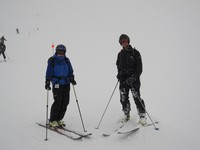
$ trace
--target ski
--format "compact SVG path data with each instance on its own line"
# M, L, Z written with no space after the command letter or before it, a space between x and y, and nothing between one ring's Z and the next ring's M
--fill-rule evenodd
M55 132L59 134L67 137L74 140L78 140L82 138L82 136L68 132L63 133L63 132L59 130L59 128L54 129L54 128L49 127L51 126L47 126L48 129ZM47 128L46 127L46 125L39 123L35 123L37 124L41 127Z
M152 124L154 123L149 123L147 124L146 124L142 127L146 127L154 125ZM160 122L156 121L155 120L154 124L158 124Z
M141 125L139 125L132 129L125 131L118 131L123 128L128 121L126 122L122 122L116 129L112 131L107 133L105 133L101 134L105 137L107 137L114 133L123 134L125 134L133 132L139 129L141 127L139 126L146 127L154 125L153 124L153 123L149 123L143 126ZM154 121L154 124L158 124L159 123L157 120L155 123Z
M82 137L87 137L93 134L91 133L84 133L77 131L65 128L66 127L61 127L59 128L65 131L67 131L73 133Z
M114 133L115 133L123 127L126 123L127 122L121 122L121 124L116 128L114 128L116 129L112 131L107 133L106 133L101 134L105 137L109 136Z
M132 129L126 130L128 131L120 131L116 132L119 134L127 134L132 133L138 130L139 129L141 128L139 127L145 127L152 126L153 125L153 123L149 123L147 124L146 124L143 126L139 124L135 127ZM155 123L154 124L158 124L160 122L155 121L157 122L153 122Z
M137 126L133 128L126 131L119 131L116 133L121 134L127 134L132 133L139 129L140 129L140 125L137 125Z

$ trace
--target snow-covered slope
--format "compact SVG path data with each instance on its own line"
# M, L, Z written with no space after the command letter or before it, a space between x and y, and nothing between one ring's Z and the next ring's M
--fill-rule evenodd
M160 1L156 0L150 1L127 0L121 1L112 0L108 1L104 0L99 1L93 0L72 0L43 1L35 0L0 0L0 36L5 36L7 49L6 53L9 59L5 62L0 63L1 78L0 83L0 146L2 150L9 150L13 149L22 150L46 149L50 150L71 148L76 149L94 149L98 150L105 149L112 150L125 149L152 150L159 149L163 150L176 149L199 149L200 145L198 141L200 137L199 100L200 96L198 92L200 83L199 59L200 19L199 2L192 0ZM51 43L58 44L65 44L68 50L67 54L73 65L77 82L76 90L86 129L94 134L90 137L81 141L74 141L49 131L49 140L45 142L45 130L35 124L37 122L45 122L47 93L44 88L44 82L47 60L52 54ZM147 109L153 120L160 122L160 131L155 131L153 127L143 128L133 134L124 136L115 134L107 138L102 137L102 133L116 124L122 116L121 106L119 100L119 93L117 89L99 129L95 129L105 108L116 83L116 68L115 63L117 55L121 47L118 42L118 37L123 33L127 33L131 39L131 45L136 47L142 55L144 68L141 78L142 84L141 90L142 96L146 103ZM71 101L64 119L68 127L78 130L83 131L73 91L71 91ZM134 104L132 100L131 121L137 121L137 116ZM49 105L51 106L53 99L50 91ZM16 34L16 28L19 29L20 34ZM0 60L4 60L1 55Z

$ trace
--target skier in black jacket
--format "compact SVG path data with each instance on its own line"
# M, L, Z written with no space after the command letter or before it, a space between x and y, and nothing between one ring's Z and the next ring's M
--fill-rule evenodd
M129 120L130 116L130 112L131 108L129 98L129 91L131 90L132 93L134 93L134 89L138 97L133 95L134 101L136 105L140 119L139 123L143 125L147 124L146 123L146 116L145 105L144 101L140 97L140 76L142 72L142 61L141 56L138 50L137 50L130 45L130 39L126 34L122 34L119 39L119 42L122 47L122 49L118 54L116 65L117 65L118 72L117 77L120 83L119 90L120 88L120 101L122 105L122 109L125 115L123 119L125 122Z

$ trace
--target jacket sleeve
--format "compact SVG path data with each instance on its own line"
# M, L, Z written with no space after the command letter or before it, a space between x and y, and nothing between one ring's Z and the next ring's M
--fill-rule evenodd
M135 60L136 58L136 70L135 75L138 79L142 73L143 70L142 59L140 54L137 50L137 54Z
M120 73L120 69L121 70L119 66L120 56L119 58L120 53L118 53L116 64L117 66L118 73Z
M69 77L70 77L74 76L74 73L73 68L69 59L67 57L69 68Z
M3 51L7 50L6 49L6 47L4 43L3 45Z
M46 76L46 81L51 81L52 80L53 72L53 66L51 64L52 59L50 58L49 58L47 63Z

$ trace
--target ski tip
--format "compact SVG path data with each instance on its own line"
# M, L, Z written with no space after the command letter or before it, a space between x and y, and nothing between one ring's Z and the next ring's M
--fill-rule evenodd
M84 136L84 134L80 136L84 137L88 137L92 135L92 133L86 133Z
M92 135L91 131L89 134L88 132L88 135Z
M80 137L74 138L72 139L75 140L80 140L84 137L81 136Z

